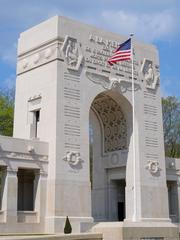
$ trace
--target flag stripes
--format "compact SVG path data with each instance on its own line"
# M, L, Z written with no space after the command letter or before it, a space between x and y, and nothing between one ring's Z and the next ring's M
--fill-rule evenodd
M129 39L123 43L121 44L120 45L116 50L112 56L108 59L108 63L111 65L112 65L120 61L131 60L131 52L132 54L131 47L131 38Z

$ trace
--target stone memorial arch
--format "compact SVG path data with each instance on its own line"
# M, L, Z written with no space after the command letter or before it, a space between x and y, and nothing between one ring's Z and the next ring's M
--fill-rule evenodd
M11 178L7 177L7 189L9 200L13 196L14 202L7 201L7 211L13 231L20 232L28 226L31 232L37 232L52 233L63 232L66 215L70 220L73 232L92 231L111 229L115 235L121 233L124 239L135 237L142 239L162 239L177 236L177 229L169 219L163 136L160 89L159 62L157 50L154 46L134 41L135 117L135 130L132 129L132 90L131 86L132 76L130 61L121 62L111 67L106 61L121 41L125 41L125 37L62 17L56 16L22 33L18 42L18 53L14 129L14 141L8 147L16 146L16 151L22 151L21 156L15 153L8 155L11 160L2 160L2 164L10 173ZM24 184L26 173L30 176L26 182L31 181L31 198L30 209L20 204L17 196L12 193L8 188L10 181L17 190L22 202L29 198L28 194L21 191L20 184ZM132 134L135 134L135 156L132 150ZM102 221L107 223L104 225L94 223ZM113 221L122 221L118 224L113 225ZM134 172L137 178L134 184ZM21 143L16 138L24 139ZM17 201L20 207L17 212ZM35 181L37 186L32 188ZM132 164L136 158L136 165ZM92 143L92 155L90 149ZM134 202L135 193L137 198ZM30 213L24 210L31 210Z

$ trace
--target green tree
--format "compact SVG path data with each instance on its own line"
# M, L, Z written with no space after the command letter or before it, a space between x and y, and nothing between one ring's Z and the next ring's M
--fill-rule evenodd
M166 98L162 98L163 121L164 133L165 152L166 156L171 157L180 157L180 104L179 100L175 97L174 96L170 96Z
M14 107L14 100L13 93L7 93L1 92L0 95L0 135L11 136L12 136L13 132L13 125Z
M64 233L66 234L70 234L72 232L72 228L68 217L67 215L64 229Z

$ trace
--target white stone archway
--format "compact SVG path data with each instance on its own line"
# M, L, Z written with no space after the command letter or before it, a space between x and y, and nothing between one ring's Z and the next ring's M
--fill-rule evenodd
M23 161L20 165L15 164L13 171L19 167L23 169L28 166L39 169L41 165L46 164L45 170L47 177L43 186L39 191L43 193L39 199L42 204L38 204L40 224L36 224L36 228L30 224L30 231L54 233L63 232L66 215L70 219L73 231L78 232L82 231L83 226L93 222L91 207L91 190L89 168L89 110L95 98L102 93L111 98L120 106L125 117L127 125L127 145L127 149L118 150L119 143L110 145L107 137L99 155L103 156L105 167L107 184L117 185L126 177L126 221L122 224L127 234L125 239L131 239L130 232L135 237L143 239L158 237L167 238L170 232L174 233L170 236L176 236L176 229L170 222L168 208L163 136L161 109L161 98L159 84L159 62L157 50L154 46L143 44L134 40L134 47L135 113L135 127L133 131L135 138L135 154L132 150L132 62L128 61L112 66L108 65L107 60L118 45L126 39L122 36L117 35L62 17L57 16L21 34L19 39L18 50L16 96L14 127L14 137L24 139L39 138L34 141L26 142L28 146L28 154L25 143L22 148L18 140L14 140L18 143L16 151L13 144L7 144L12 146L13 152L22 151L21 157L28 159L27 166ZM34 146L35 153L41 153L42 148L38 140L48 142L48 149L42 150L45 154L48 150L48 164L41 155L38 165L33 165L35 159L29 160L29 156ZM110 201L111 191L107 191L106 213L98 218L103 219L106 215L109 221L117 218L117 210L110 207L117 205ZM23 230L22 224L16 223L17 205L15 200L12 208L10 199L8 199L6 212L10 213L7 219L12 216L19 232ZM10 182L16 182L15 173L11 172ZM32 131L38 123L38 130L36 135ZM149 227L154 228L153 232L149 235ZM9 158L14 159L17 154L11 154ZM153 76L149 76L149 71L153 72ZM96 109L102 119L102 114ZM10 232L15 232L13 227ZM23 228L27 229L26 223ZM6 226L12 223L11 220ZM132 228L133 232L128 230ZM114 233L114 229L110 234Z

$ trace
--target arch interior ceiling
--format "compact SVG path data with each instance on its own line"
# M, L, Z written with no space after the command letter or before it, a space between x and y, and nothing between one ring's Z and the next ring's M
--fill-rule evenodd
M104 135L104 152L108 152L127 149L127 127L126 120L122 111L120 107L115 100L114 100L109 96L105 94L101 94L97 96L93 102L92 107L98 114L102 122L104 130L103 129Z

